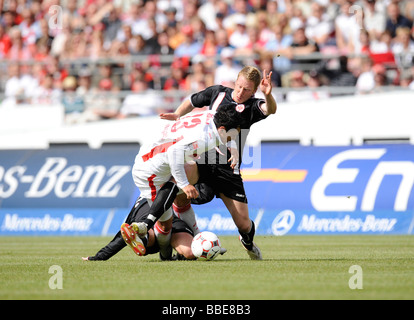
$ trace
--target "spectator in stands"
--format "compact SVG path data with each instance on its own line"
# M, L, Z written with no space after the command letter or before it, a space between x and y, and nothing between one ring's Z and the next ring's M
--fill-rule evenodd
M305 26L305 33L307 38L313 41L318 44L321 49L325 46L333 44L334 39L331 37L334 31L334 27L332 22L329 17L325 12L325 7L317 2L313 2L311 6L311 15L307 18Z
M368 31L364 29L361 29L360 32L359 36L359 40L355 43L351 40L350 47L350 52L358 54L368 54L370 53L371 43L370 37Z
M404 16L406 16L409 20L414 21L414 2L407 0L409 1L404 1L401 3L400 4L402 7L402 11Z
M49 56L49 57L45 66L46 72L47 73L53 76L53 86L58 89L62 89L62 83L64 79L68 76L69 72L65 68L61 66L59 58L55 56Z
M11 46L9 50L6 58L10 60L21 61L25 61L29 60L33 58L34 48L35 48L34 44L30 44L26 45L24 44L20 28L18 26L14 26L9 30L9 35L11 42Z
M224 20L225 14L221 12L217 12L215 22L216 20L216 26L211 30L217 31L215 30L225 29L223 22ZM223 1L219 3L224 3L224 1Z
M339 64L339 68L335 69L327 68L328 60L324 61L317 72L321 74L327 78L329 86L338 87L351 87L355 86L357 79L355 75L349 70L349 61L347 56L340 56L338 60ZM343 95L339 93L336 93L331 96Z
M163 101L161 97L154 91L148 87L147 83L144 78L136 79L132 86L132 94L127 95L124 101L120 110L119 118L131 117L140 116L148 116L157 114L157 112L162 112L166 111L162 109L163 105Z
M192 92L197 92L203 90L208 87L214 85L214 80L213 73L209 72L205 64L207 60L204 55L199 54L191 59L191 72L188 73L186 77L186 87Z
M275 37L274 36L273 32L270 27L268 13L265 11L261 10L255 13L255 24L251 24L257 29L258 32L259 42L265 45L271 40Z
M73 76L69 76L64 79L62 86L63 86L62 103L65 109L65 122L69 124L72 123L76 123L79 117L81 117L85 106L83 96L76 94L77 86L77 79Z
M330 97L330 95L328 91L324 90L319 90L322 86L321 76L314 70L313 70L309 72L307 83L308 87L312 89L311 93L312 97L312 100L317 100L326 99Z
M218 3L223 2L220 0L212 0L208 1L204 1L200 6L198 10L198 16L202 19L205 24L207 29L212 30L217 30L218 26L216 20L217 14L219 11L219 7ZM224 17L223 13L222 16Z
M18 91L21 95L21 90L23 89L24 91L24 88L21 77L21 68L18 62L13 62L8 65L8 69L7 74L8 76L6 81L5 82L4 91L5 99L10 98L14 99L17 95Z
M31 98L34 94L34 93L42 82L46 72L42 62L36 62L32 64L29 64L22 69L21 80L21 84L24 89L24 92L26 100L29 104L31 102Z
M414 84L413 80L414 80L411 68L401 73L400 78L400 86L404 88L407 88L414 89ZM410 85L412 85L412 88L410 88Z
M379 64L377 64L373 66L372 69L374 76L374 83L375 81L374 90L377 92L381 90L384 86L388 85L388 79L386 73L386 69L383 65Z
M229 42L229 41L226 29L220 29L215 32L216 40L217 55L218 54L220 54L223 49L228 48L234 49L234 48ZM216 63L220 64L220 60Z
M49 29L48 21L45 19L40 19L39 22L39 27L40 33L39 33L36 41L42 41L47 44L48 47L50 48L54 39L54 37L50 34Z
M217 52L217 43L215 33L213 30L206 30L205 37L200 53L202 55L210 58L214 58L216 56Z
M40 37L41 31L39 21L35 21L33 12L28 8L24 8L21 15L22 15L23 21L19 24L19 28L21 32L22 37L24 46L30 46L35 44L37 39Z
M396 37L394 42L392 45L392 51L396 59L398 66L402 69L410 68L414 62L414 42L411 38L410 29L406 27L399 27L396 31Z
M298 3L293 3L288 6L287 14L289 18L288 22L291 32L293 32L299 28L305 28L306 18L303 11L303 10L299 4L302 2L296 2Z
M175 26L176 24L176 18L177 10L175 7L171 6L164 11L164 14L166 18L166 27L169 26Z
M233 47L237 49L240 48L246 48L250 42L249 35L247 31L246 23L246 19L245 15L240 14L235 17L235 28L234 30L229 37L229 44Z
M203 21L197 15L190 20L190 25L193 31L193 35L194 41L199 42L197 43L202 44L204 42L206 30L206 27Z
M62 89L54 87L54 79L53 74L49 73L44 76L43 80L38 87L34 90L32 100L32 104L45 105L60 105L61 101Z
M194 39L194 35L193 33L194 31L191 25L184 25L181 30L181 31L184 36L184 42L182 43L175 49L174 54L177 57L192 57L200 53L202 46L202 44Z
M375 87L375 75L372 68L373 66L372 60L369 58L362 58L361 63L361 72L357 80L356 84L357 94L364 94L371 93Z
M107 56L106 53L104 45L104 32L103 34L104 27L102 23L96 25L95 26L89 39L90 39L90 43L86 47L86 56L92 58L93 60L97 60L101 58L105 58Z
M164 30L167 24L167 19L165 15L162 11L158 9L156 1L152 0L144 1L144 8L142 13L141 18L146 24L141 31L144 38L147 41L152 38L156 37L157 33Z
M277 52L292 60L292 64L311 64L315 63L315 59L304 59L301 57L305 57L315 52L319 52L319 47L315 42L311 41L306 37L304 28L300 27L294 31L293 36L293 41L288 48L282 48ZM296 56L300 59L295 59Z
M95 121L100 120L113 119L118 117L121 104L121 100L117 94L119 92L119 88L114 86L113 81L109 78L104 78L99 81L99 87L92 90L92 99L91 103L86 106L84 114L84 121Z
M168 35L166 31L161 31L157 36L157 43L152 49L152 54L163 55L171 55L175 54L173 49L169 44L169 39Z
M92 105L94 97L92 93L91 82L92 74L89 68L84 67L79 70L78 75L77 83L76 94L82 98L84 102L84 109L87 109Z
M109 63L104 63L99 64L99 72L97 75L93 75L92 80L91 87L95 89L102 89L101 86L102 80L110 80L111 85L110 86L112 90L116 91L120 91L122 88L122 81L120 76L113 73L113 66ZM108 83L110 82L105 82Z
M290 91L286 95L286 102L293 103L308 101L312 101L312 92L309 90L304 91L303 89L307 86L305 82L304 77L305 76L304 72L300 70L296 70L287 75L289 83L288 84L289 87L295 89Z
M273 56L273 63L275 67L280 73L284 73L290 70L290 59L286 57L282 56L278 57L279 53L286 49L290 47L293 41L292 35L288 34L284 34L282 26L278 24L273 27L274 34L274 38L265 45L264 52L268 53L268 54Z
M215 71L214 76L214 84L216 84L234 88L234 82L238 74L242 68L234 61L234 49L228 48L224 48L220 54L222 65L218 66Z
M351 44L353 43L355 45L359 40L359 33L362 26L359 24L358 20L354 17L354 13L351 9L352 1L345 0L341 6L341 13L336 17L335 22L335 30L336 44L338 48L339 52L346 54L352 52Z
M238 17L241 15L246 16L247 21L250 21L250 19L254 18L254 13L251 12L251 8L247 0L235 0L231 2L230 1L230 6L229 11L224 18L223 23L224 28L230 32L235 29Z
M377 0L364 0L364 28L369 32L370 39L375 40L379 40L381 36L385 30L386 24L386 13L376 9L376 4Z
M259 69L262 70L266 70L267 74L268 73L272 72L271 78L272 86L273 88L280 87L282 86L281 75L278 70L274 68L273 59L273 55L266 53L262 53L260 57L259 65Z
M375 39L371 41L370 48L370 52L373 54L382 54L390 52L392 52L392 41L393 39L391 35L391 31L386 30L380 35L378 40Z
M118 30L121 28L122 24L118 10L116 7L110 7L109 12L105 15L101 21L104 27L104 30L102 35L103 37L103 47L108 51L111 46L111 45L116 38L117 36Z
M151 48L147 46L146 42L142 35L139 34L134 36L132 41L130 43L129 49L129 53L134 56L147 55L151 53Z
M2 11L2 14L0 18L1 25L3 25L6 33L9 33L10 29L15 26L18 25L19 22L17 22L17 13L9 10L7 11Z
M175 58L174 62L172 63L170 68L171 72L169 76L165 80L163 87L164 90L171 90L175 88L182 90L186 90L188 89L186 81L186 78L188 70L189 58L185 57L186 58Z
M387 9L387 13L388 17L386 21L386 28L389 32L390 31L392 38L396 37L396 32L399 27L405 27L411 29L411 28L413 24L410 20L403 15L401 13L398 3L394 2L392 2L388 5Z
M183 27L187 25L191 25L191 22L193 18L197 16L198 8L198 0L186 0L183 5L183 13L182 17L179 21ZM194 29L193 32L195 31Z
M248 37L248 41L246 45L236 48L235 52L235 56L240 57L245 65L249 65L254 64L255 59L254 58L255 55L260 54L265 51L265 42L261 41L259 35L259 30L254 27L249 27L247 30Z

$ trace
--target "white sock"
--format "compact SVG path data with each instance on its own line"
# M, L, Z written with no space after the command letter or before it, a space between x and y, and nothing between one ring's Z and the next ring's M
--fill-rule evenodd
M153 230L159 246L161 255L165 258L169 257L172 250L171 245L170 247L171 234L171 230L167 231L162 230L159 226L157 222L154 226Z
M182 207L179 207L174 204L173 203L173 208L174 212L176 215L178 217L186 223L192 230L194 234L195 235L199 233L200 233L196 220L195 213L191 205L191 202L187 205Z

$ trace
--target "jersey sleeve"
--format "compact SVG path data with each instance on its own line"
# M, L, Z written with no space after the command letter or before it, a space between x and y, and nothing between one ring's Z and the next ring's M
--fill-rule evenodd
M191 95L190 100L193 106L197 108L202 108L210 105L214 98L220 91L221 86L219 85L214 85L216 86L211 86L199 92L195 93Z
M261 99L256 99L256 100L253 105L252 112L252 124L264 119L265 119L269 116L267 114L266 116L261 108L261 106L264 102L265 104L265 100Z
M189 182L186 175L184 166L185 162L185 156L186 146L181 144L176 144L169 148L167 152L168 162L170 167L171 173L174 178L176 182L178 187L181 189L189 185Z

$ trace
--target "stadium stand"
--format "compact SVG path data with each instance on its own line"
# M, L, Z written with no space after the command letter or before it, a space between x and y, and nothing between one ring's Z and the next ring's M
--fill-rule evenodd
M214 84L232 85L223 78L216 77L217 73L226 66L232 73L247 64L272 68L274 85L279 101L294 101L298 99L328 99L332 97L385 91L414 89L414 26L414 2L406 0L233 0L136 0L132 1L114 0L1 0L0 39L0 109L13 108L20 105L63 105L67 124L156 114L161 110L172 110L190 93ZM141 107L132 101L147 100Z

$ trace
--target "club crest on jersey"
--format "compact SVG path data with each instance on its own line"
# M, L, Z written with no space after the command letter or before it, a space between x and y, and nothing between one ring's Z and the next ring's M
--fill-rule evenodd
M244 111L245 107L245 105L243 104L238 104L236 107L236 111L240 112L240 113Z

